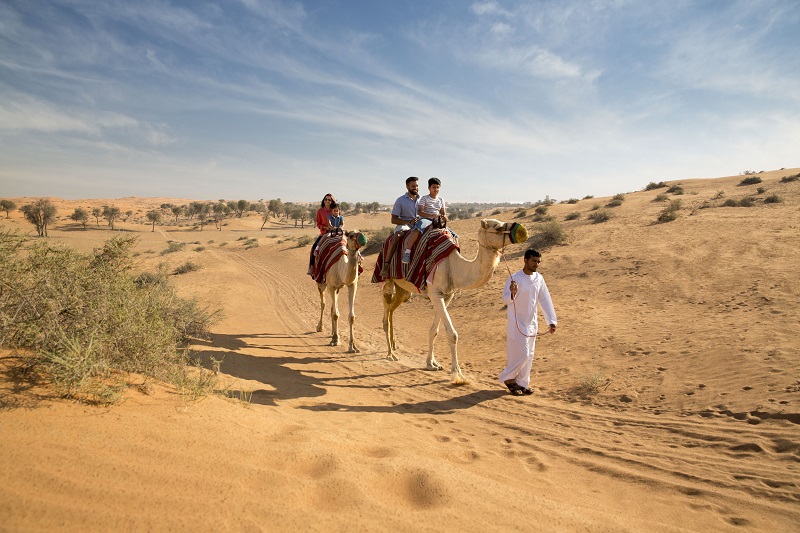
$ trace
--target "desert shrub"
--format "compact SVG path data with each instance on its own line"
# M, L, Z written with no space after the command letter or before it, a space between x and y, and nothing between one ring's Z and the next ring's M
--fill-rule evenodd
M521 209L515 210L516 214L515 218L525 218L523 217L527 216L527 210Z
M782 198L776 194L771 194L773 195L768 196L764 199L764 203L778 203L782 202Z
M195 247L194 251L199 252L201 252L205 250L206 249L205 246L201 246L203 245Z
M243 244L244 249L247 250L254 248L259 246L258 240L255 238L248 238Z
M727 198L722 204L722 206L727 207L738 207L738 201L732 198Z
M535 208L535 214L541 216L546 214L548 210L548 206L546 205L540 205Z
M740 186L744 186L758 184L762 182L761 178L757 176L749 176L745 178L738 184Z
M613 199L607 203L606 206L607 207L617 207L622 205L622 200L617 199Z
M502 210L498 209L495 209L491 214L492 216L499 215L502 213Z
M569 221L570 220L576 220L580 218L581 217L581 213L577 211L570 213L566 215L565 220Z
M583 198L584 200L588 199L592 199L595 197L592 195L587 195Z
M755 204L754 199L750 197L747 197L740 199L738 205L740 207L753 207Z
M375 253L379 253L382 249L386 239L392 234L394 227L385 227L375 230L367 230L364 232L367 237L367 245L362 250L362 255L370 255Z
M600 392L604 387L608 381L608 380L604 378L602 371L599 371L580 377L580 383L572 389L572 392L581 396L591 396Z
M722 198L725 196L725 192L723 190L719 190L716 194L712 199L717 200Z
M645 186L644 191L648 191L656 189L663 188L667 187L667 184L663 181L657 183L651 181Z
M605 222L611 219L613 215L609 211L604 209L600 209L589 214L587 218L594 223L600 223Z
M590 209L592 211L600 210L601 206L600 204L594 204Z
M119 372L133 372L169 381L174 376L185 372L189 357L186 344L191 337L207 337L209 327L218 314L199 307L196 301L179 298L162 273L134 275L131 249L138 238L131 236L114 237L91 254L82 254L72 249L44 243L29 245L26 240L4 232L0 237L0 286L9 288L0 291L0 348L25 351L29 364L47 377L61 395L87 401L107 403L115 401L125 384Z
M219 245L221 247L223 247L228 245L228 242L226 241L222 241L224 242L220 242Z
M786 176L782 177L780 180L781 183L787 183L796 181L800 180L800 174L796 174L798 175Z
M304 236L300 236L297 240L297 247L302 247L307 246L313 243L313 241L312 237L307 235L302 235Z
M676 220L679 216L679 212L678 212L681 207L681 200L676 199L673 200L662 210L657 219L658 223L664 223Z
M208 241L207 240L207 244L212 244L216 241L212 239Z
M759 194L762 194L766 192L766 189L763 187L758 187L756 191L758 195Z
M577 204L579 201L579 199L575 198L571 198L565 203L572 204Z
M551 221L541 225L537 230L537 232L528 240L529 246L539 249L544 249L563 243L565 240L565 234L561 224L556 221Z
M676 185L669 187L666 192L671 194L680 195L684 194L684 189L679 185Z
M170 253L174 253L183 250L185 243L180 242L170 241L166 249L161 252L161 255L165 255Z
M178 275L199 270L201 266L191 261L188 261L178 266L173 272L173 274Z
M662 193L654 197L653 202L663 202L667 200L668 198L668 196L666 194Z

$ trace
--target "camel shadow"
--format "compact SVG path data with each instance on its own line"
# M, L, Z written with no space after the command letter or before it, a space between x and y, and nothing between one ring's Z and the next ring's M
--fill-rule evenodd
M443 400L432 400L415 403L405 402L392 405L349 405L330 403L308 406L300 406L300 408L312 411L366 412L377 413L418 414L451 414L455 411L470 408L487 401L494 400L507 395L506 391L498 390L481 390Z
M306 335L265 334L233 335L213 334L211 340L196 344L209 346L207 350L195 350L194 354L204 368L213 369L217 361L220 371L238 379L258 382L268 387L252 390L226 390L227 394L237 396L249 394L251 403L276 407L276 400L319 397L327 394L327 387L378 388L385 386L381 384L363 385L343 382L379 377L383 374L335 377L324 371L313 369L297 369L302 366L337 362L353 356L347 353L317 356L308 350L308 340ZM389 373L393 375L416 371L414 368ZM288 355L279 356L269 352L279 352L283 354L303 354L299 356ZM328 340L320 337L320 346L327 346ZM244 349L264 355L254 355L243 353Z

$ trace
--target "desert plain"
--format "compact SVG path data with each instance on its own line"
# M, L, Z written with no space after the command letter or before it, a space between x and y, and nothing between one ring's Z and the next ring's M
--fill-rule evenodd
M781 180L800 173L798 168L761 172L759 185L741 185L743 176L678 180L684 194L654 202L666 189L628 191L608 222L594 223L587 216L612 198L590 198L551 205L547 212L563 225L565 241L545 249L541 267L559 315L557 334L538 339L530 396L513 397L496 381L505 359L506 311L499 295L509 271L519 269L526 244L509 245L490 282L480 289L460 291L450 306L466 385L451 384L447 336L440 334L434 347L445 372L424 370L433 306L418 294L395 313L400 361L387 361L380 285L369 283L376 254L366 255L357 291L355 333L361 352L348 354L347 291L339 299L341 346L330 346L330 318L325 311L323 332L315 331L320 311L317 287L306 274L309 246L297 246L297 237L316 235L316 229L272 218L264 227L258 215L227 219L221 230L165 221L152 228L142 214L164 203L184 204L193 199L141 198L69 200L52 198L60 219L49 228L48 240L89 252L114 234L103 222L83 227L67 219L74 209L111 205L137 213L115 229L138 235L136 263L143 271L192 260L199 270L169 277L181 294L224 311L209 340L192 344L205 366L218 359L220 391L191 402L172 386L133 376L121 402L105 407L60 398L46 385L21 389L8 372L8 351L0 361L0 531L755 531L800 531L800 181ZM507 210L453 222L464 257L475 257L480 218L522 222L533 239L539 226L532 211ZM389 213L346 215L346 229L374 230L389 226ZM36 233L17 210L0 219L0 228ZM676 221L656 222L666 202L682 200ZM752 207L725 207L724 199L753 198ZM162 256L168 242L188 243L181 251ZM19 207L33 199L11 198ZM330 191L346 201L346 191Z

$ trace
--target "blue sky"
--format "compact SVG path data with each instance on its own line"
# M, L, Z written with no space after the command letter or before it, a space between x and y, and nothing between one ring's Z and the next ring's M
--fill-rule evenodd
M344 200L392 202L403 190L406 176L440 177L447 202L516 202L607 195L640 189L650 181L714 177L800 165L800 2L796 0L554 0L550 1L360 0L297 1L3 0L0 4L0 197L118 198L124 196L318 201L327 191Z

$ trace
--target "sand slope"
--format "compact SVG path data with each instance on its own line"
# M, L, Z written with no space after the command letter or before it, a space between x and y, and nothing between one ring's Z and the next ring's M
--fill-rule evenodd
M286 238L315 232L271 222L262 232L257 217L230 220L222 231L176 226L151 227L131 221L116 227L137 232L142 269L166 260L173 267L191 258L203 268L174 278L182 293L224 309L227 317L214 330L213 340L194 347L204 359L219 358L226 385L252 396L249 405L215 396L190 404L168 387L131 388L123 404L105 409L56 400L47 389L20 390L7 375L2 383L0 421L0 528L4 530L350 530L733 531L793 531L800 522L800 355L797 342L800 232L800 182L779 183L800 168L762 173L764 196L778 193L784 202L744 208L719 207L718 190L727 198L754 194L757 186L738 187L741 177L684 181L682 217L672 223L653 224L663 205L652 200L665 189L628 194L610 222L592 225L585 216L609 198L554 205L549 210L567 229L569 243L546 251L542 267L560 316L558 334L538 341L533 397L510 397L495 381L504 362L505 314L499 293L507 271L503 262L487 287L461 293L451 306L467 386L451 386L447 373L423 371L432 306L417 296L396 313L401 362L387 362L379 287L368 282L375 256L367 256L357 299L357 334L362 352L348 355L346 320L339 321L344 345L331 348L328 315L323 333L314 332L319 313L316 287L304 273L308 251ZM49 237L89 251L111 235L103 224L84 230L60 220ZM78 206L111 204L144 211L168 199L56 201L62 217ZM480 220L455 221L467 258L478 253L474 235ZM347 227L376 228L387 225L386 214L347 217ZM597 394L583 397L578 387L594 376L604 385ZM494 218L523 221L536 234L531 214L503 213ZM190 243L182 252L160 256L168 240ZM435 344L440 363L450 363L446 340L442 334ZM511 269L520 268L521 244L506 250ZM29 228L15 212L2 226ZM245 251L241 237L257 238L260 246ZM582 212L579 220L562 222L571 211ZM345 296L339 312L347 315Z

